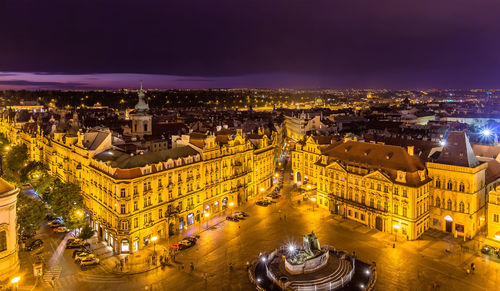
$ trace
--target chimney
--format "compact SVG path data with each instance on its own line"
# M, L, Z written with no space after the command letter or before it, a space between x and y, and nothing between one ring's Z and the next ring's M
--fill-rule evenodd
M414 154L414 146L409 146L407 147L408 153L409 155L413 156Z

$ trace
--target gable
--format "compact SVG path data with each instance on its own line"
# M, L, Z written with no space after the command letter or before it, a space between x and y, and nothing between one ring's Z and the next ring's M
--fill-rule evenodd
M377 171L374 172L369 174L364 177L366 179L373 179L386 182L392 182L389 178L388 176L377 170Z

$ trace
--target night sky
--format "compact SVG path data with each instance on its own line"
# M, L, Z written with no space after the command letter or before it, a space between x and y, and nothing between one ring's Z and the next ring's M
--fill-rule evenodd
M0 89L75 88L109 88L136 87L140 79L149 88L267 87L321 88L500 88L500 0L471 1L455 0L392 1L380 0L269 0L195 1L187 0L135 1L89 0L85 1L53 0L46 1L0 0Z

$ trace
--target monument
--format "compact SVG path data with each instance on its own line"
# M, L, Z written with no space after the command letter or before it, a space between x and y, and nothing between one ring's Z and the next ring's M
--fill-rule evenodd
M249 266L249 276L251 281L261 289L268 290L313 290L317 291L324 290L352 290L353 287L357 289L368 290L372 289L375 281L374 270L370 265L358 260L353 256L344 251L338 251L328 246L321 246L318 239L315 234L312 232L303 236L302 245L295 245L292 243L281 247L268 254L262 255Z

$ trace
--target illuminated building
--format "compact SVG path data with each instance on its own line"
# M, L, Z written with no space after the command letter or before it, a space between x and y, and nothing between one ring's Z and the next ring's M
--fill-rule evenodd
M461 236L465 238L471 238L475 236L480 229L485 223L486 207L485 195L487 163L479 161L474 154L468 139L464 132L451 132L446 141L442 151L437 158L427 163L429 174L433 179L431 190L431 201L433 206L431 213L431 227L443 231L451 233L456 237Z
M19 192L19 189L15 188L0 177L0 281L10 279L16 276L20 266L18 255L18 240L16 218L16 210L17 196Z
M271 186L275 167L278 137L276 133L264 134L261 128L258 134L246 134L239 130L235 131L224 129L214 133L193 133L178 137L169 149L147 151L143 150L126 151L115 144L113 132L104 129L83 131L79 129L77 114L68 123L63 113L58 124L53 125L50 133L46 134L35 124L20 124L3 117L1 129L13 144L27 143L31 159L44 163L51 174L64 181L77 183L81 187L85 206L92 226L97 232L98 238L104 240L117 252L134 252L149 244L154 236L163 239L181 229L205 222L207 213L209 218L223 214L230 205L238 206ZM141 89L138 104L131 114L133 136L138 140L148 135L151 129L151 117L147 112L148 105L144 102Z
M308 170L316 185L316 203L321 207L339 215L359 222L369 227L390 233L394 233L410 240L418 238L429 226L429 214L430 210L429 195L429 190L431 182L424 164L418 157L413 155L411 146L407 150L401 147L353 141L347 141L333 144L321 150L313 139L309 138L303 146L298 144L293 157L303 156L304 161L295 166L294 170L303 169L295 173L296 176Z

